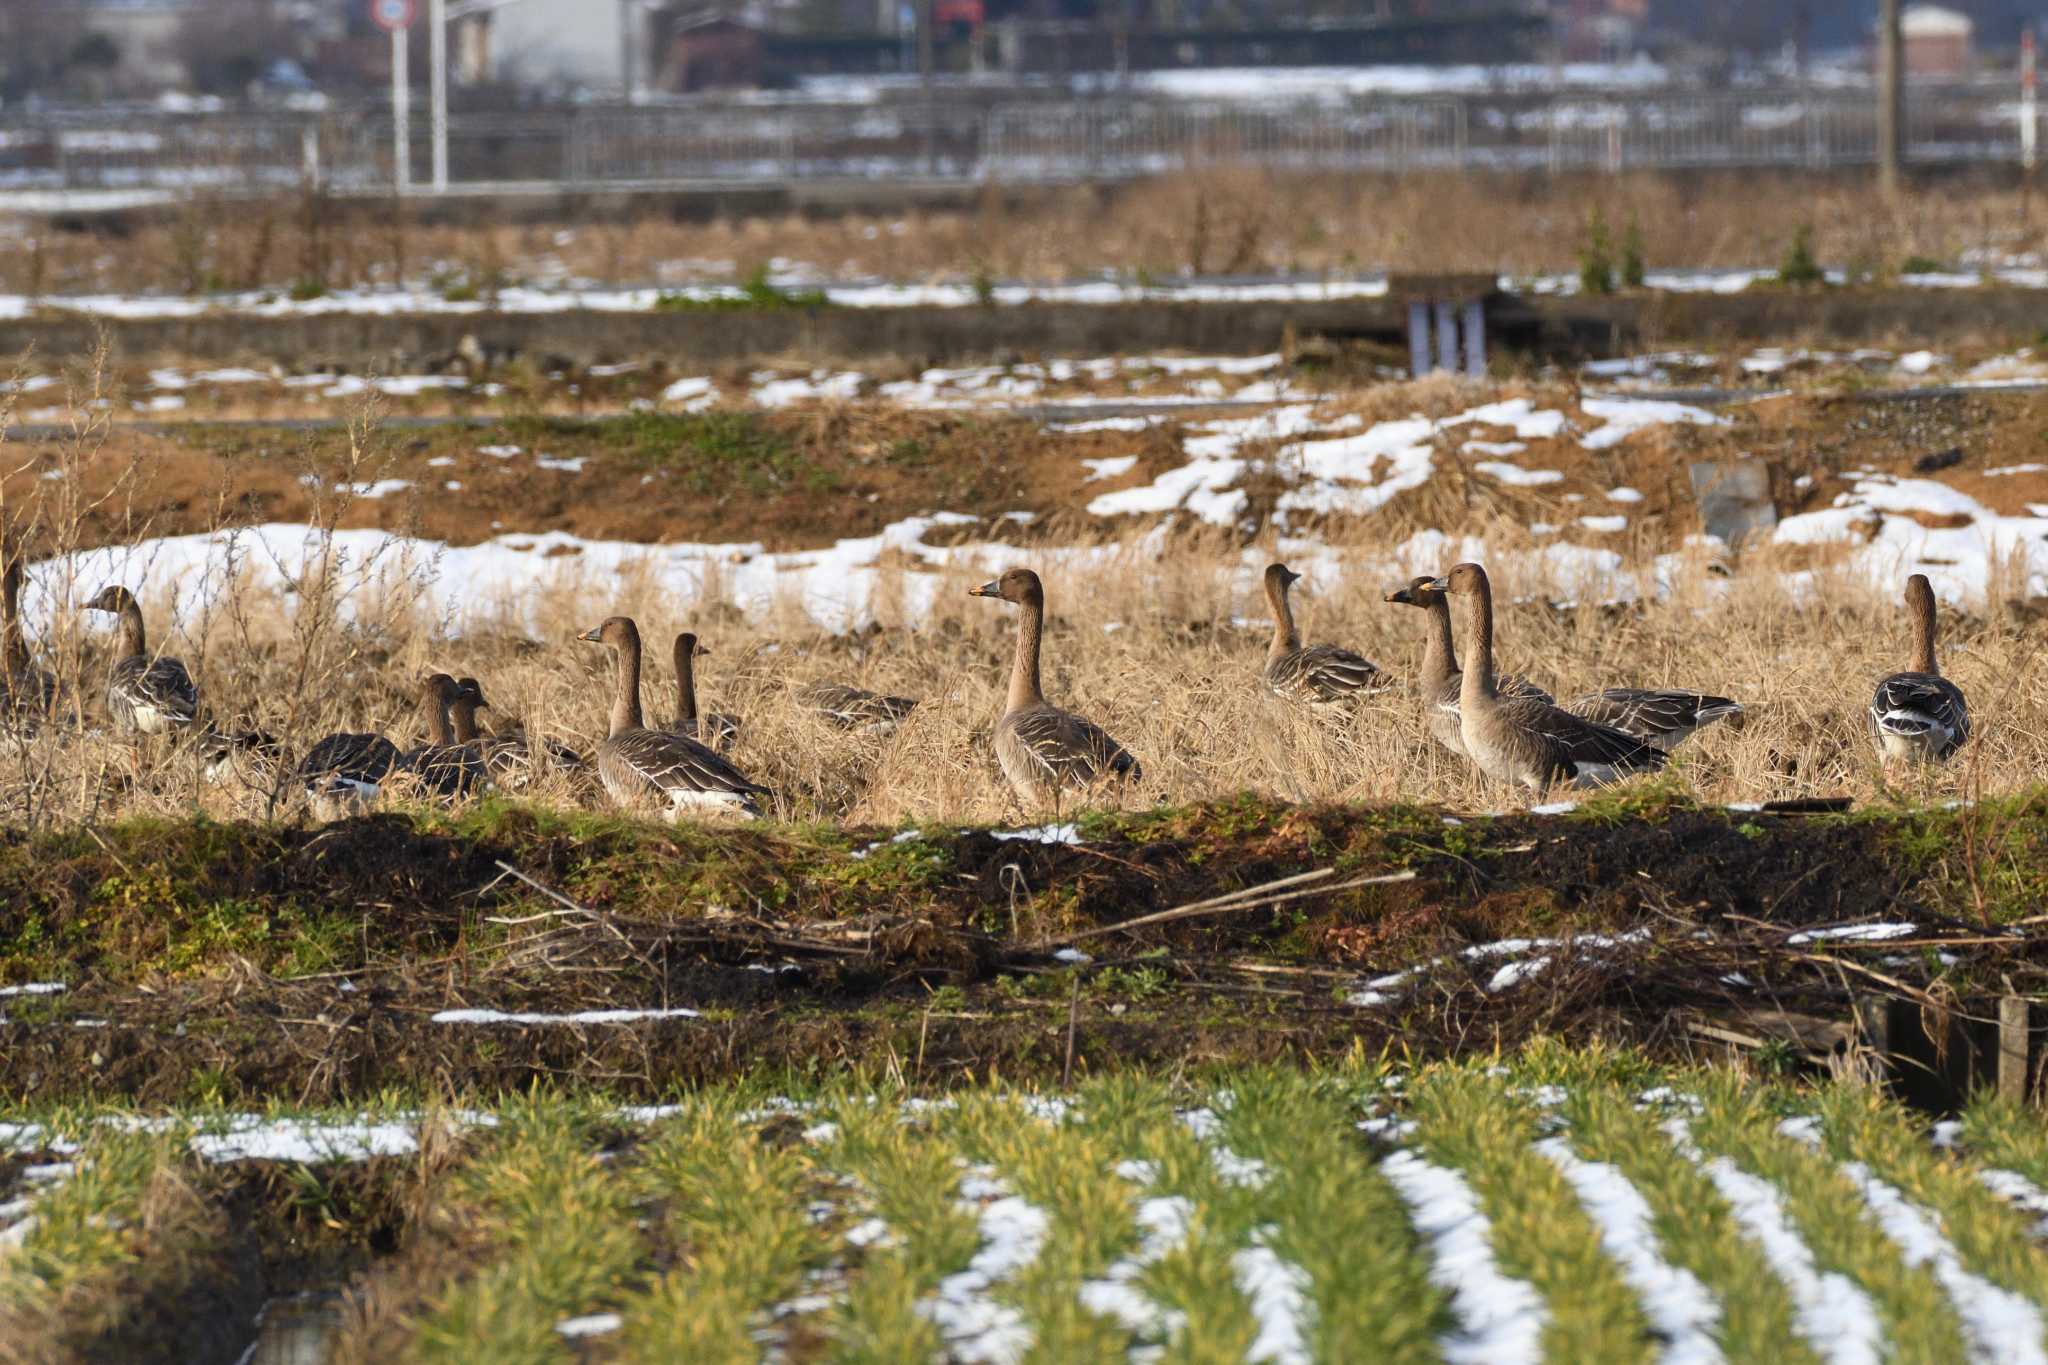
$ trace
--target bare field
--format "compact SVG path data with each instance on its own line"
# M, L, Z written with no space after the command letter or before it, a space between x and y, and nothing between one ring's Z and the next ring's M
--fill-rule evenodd
M1915 262L1951 270L2027 257L2041 246L2042 212L2017 188L1946 179L1887 202L1863 181L1819 182L1751 173L1574 177L1302 177L1244 167L1216 167L1101 193L1083 188L1010 202L994 191L976 211L719 220L540 223L484 228L423 225L378 204L370 221L353 220L334 204L285 200L254 206L196 199L165 220L122 225L121 235L22 229L0 238L0 292L198 292L426 283L452 296L475 297L514 283L682 284L741 280L757 268L893 281L1068 280L1115 274L1183 275L1386 270L1495 270L1515 275L1574 271L1590 208L1598 205L1618 242L1634 221L1651 265L1776 267L1802 225L1822 260L1881 276Z

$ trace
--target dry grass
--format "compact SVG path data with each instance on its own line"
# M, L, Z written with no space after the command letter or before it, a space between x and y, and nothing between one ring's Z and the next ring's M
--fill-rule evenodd
M1638 222L1652 266L1776 266L1798 226L1811 224L1819 258L1882 273L1916 257L1954 267L1966 259L2038 250L2042 226L2016 186L1948 178L1886 202L1863 177L1778 176L1749 172L1611 176L1299 176L1239 165L1180 173L1101 194L1081 188L1008 200L993 192L975 209L814 218L800 215L684 222L656 216L610 221L427 226L376 205L374 223L350 222L348 209L286 200L254 205L200 199L112 244L99 234L42 231L0 240L0 290L28 294L107 289L188 292L423 281L462 297L488 297L492 286L574 277L617 286L735 280L770 260L799 262L829 274L910 280L983 277L1058 280L1109 271L1190 272L1496 269L1517 273L1571 271L1595 203L1614 230Z

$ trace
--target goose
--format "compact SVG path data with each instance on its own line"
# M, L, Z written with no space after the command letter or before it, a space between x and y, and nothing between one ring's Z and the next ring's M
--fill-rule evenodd
M1954 683L1940 675L1935 652L1936 606L1929 579L1916 573L1908 579L1904 597L1913 623L1914 657L1911 669L1886 677L1878 683L1869 709L1868 726L1881 760L1945 762L1970 738L1970 723L1965 696Z
M427 735L426 742L400 755L396 768L413 776L431 794L446 797L464 796L487 779L488 771L476 746L457 743L449 713L460 692L459 684L446 673L431 674L421 686L419 716Z
M383 782L400 763L401 755L396 746L382 734L363 732L335 732L322 737L303 755L295 771L306 793L322 810L338 814L366 804L378 797Z
M1448 597L1434 587L1434 577L1423 576L1412 579L1406 586L1386 594L1385 601L1422 608L1427 615L1427 630L1420 682L1428 731L1439 744L1461 758L1469 757L1463 741L1460 705L1462 676L1456 656ZM1517 675L1498 675L1495 680L1496 689L1503 697L1536 700L1547 704L1555 702L1550 693Z
M1027 811L1037 802L1051 802L1057 815L1061 795L1069 786L1084 792L1103 781L1140 781L1142 765L1120 744L1090 720L1048 704L1040 685L1040 659L1045 597L1040 579L1032 570L1012 568L991 582L969 589L970 595L1003 600L1020 606L1021 612L1005 710L995 728L994 745L1001 769Z
M710 652L702 646L694 633L684 632L676 636L672 647L677 690L677 717L671 731L714 747L730 744L737 737L739 725L735 718L725 715L698 715L694 674L694 657Z
M0 713L17 722L29 722L55 714L61 692L55 677L35 663L20 624L19 599L25 572L20 545L11 535L0 539L0 558L4 558L4 566L0 566Z
M537 752L522 733L490 734L482 732L476 721L477 710L492 709L477 678L463 677L457 681L457 693L450 706L451 729L456 743L475 747L493 779L513 787L529 785L542 771L574 772L581 769L584 761L573 749L551 740L541 741Z
M1745 718L1744 707L1733 699L1685 690L1661 690L1615 687L1578 697L1565 705L1568 710L1585 719L1622 731L1667 752L1702 728L1720 720L1731 729L1741 729Z
M880 694L848 685L819 680L802 686L794 694L797 704L843 729L869 729L883 734L893 730L919 705L916 699Z
M1430 586L1466 598L1467 665L1461 675L1461 735L1468 757L1489 777L1540 792L1561 781L1580 787L1604 784L1637 773L1658 770L1666 760L1666 753L1618 730L1584 719L1545 701L1502 696L1493 668L1493 616L1490 583L1482 566L1463 562Z
M132 592L122 585L107 585L84 609L115 614L120 620L119 654L110 672L107 695L108 707L118 727L126 732L155 734L182 730L194 723L199 704L199 691L184 663L174 657L150 657L141 609Z
M1276 562L1265 569L1264 586L1274 617L1273 636L1268 650L1264 676L1267 687L1281 697L1320 706L1340 705L1366 694L1385 690L1393 681L1373 663L1354 652L1329 644L1302 646L1289 603L1289 588L1303 576Z
M640 699L641 642L636 624L629 618L615 615L577 638L610 647L618 665L608 736L597 748L596 765L600 781L619 805L632 808L654 798L667 805L671 820L691 810L762 815L761 798L773 793L748 779L736 766L703 744L680 734L649 729L644 725Z

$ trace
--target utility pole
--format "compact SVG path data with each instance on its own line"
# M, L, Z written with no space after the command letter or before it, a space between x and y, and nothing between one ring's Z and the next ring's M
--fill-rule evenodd
M392 96L394 143L394 184L399 194L408 193L411 181L410 156L410 112L408 30L405 26L392 29Z
M933 30L934 0L918 0L917 17L918 60L924 99L924 150L925 172L928 176L936 174L936 115L933 83L935 60L935 36Z
M447 191L448 171L447 13L445 0L430 0L430 109L432 186L434 194L443 194Z
M1903 76L1904 59L1900 0L1881 0L1878 36L1878 72L1877 149L1880 189L1888 197L1896 194L1900 188L1903 157L1904 125Z

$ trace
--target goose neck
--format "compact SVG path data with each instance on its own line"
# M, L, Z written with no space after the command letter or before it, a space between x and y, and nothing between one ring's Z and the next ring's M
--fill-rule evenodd
M1939 672L1935 649L1936 637L1935 611L1931 592L1924 594L1915 594L1912 605L1913 625L1913 671L1938 676Z
M122 606L119 615L120 657L135 657L147 654L146 631L140 605L131 599Z
M1426 621L1425 645L1421 670L1423 685L1433 693L1458 672L1458 666L1449 601L1442 593L1432 593L1425 609Z
M641 648L638 639L630 636L614 646L618 663L615 692L610 717L610 734L615 736L626 730L644 728L640 699Z
M698 719L697 701L695 695L693 648L687 647L680 639L676 645L674 662L677 682L677 704L679 721L693 722Z
M1461 682L1461 706L1491 703L1496 697L1493 649L1493 607L1489 583L1482 577L1467 597L1464 609L1467 629L1467 652Z
M450 719L451 702L446 695L436 689L429 689L421 699L419 716L429 744L438 747L451 745L457 741Z
M1044 608L1042 600L1027 600L1020 604L1019 624L1007 699L1007 709L1013 711L1044 702L1040 677L1040 663Z
M1269 578L1266 583L1266 591L1274 619L1274 626L1268 653L1269 662L1299 650L1300 641L1292 613L1287 584Z

